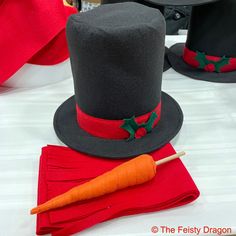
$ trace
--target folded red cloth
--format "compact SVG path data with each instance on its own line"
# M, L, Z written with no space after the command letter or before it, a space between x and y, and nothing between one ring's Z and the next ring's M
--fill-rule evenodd
M65 60L69 58L69 53L67 43L66 35L65 31L65 27L64 27L61 32L58 33L51 41L32 57L27 61L27 63L39 65L54 65L64 61ZM71 14L74 14L78 12L76 8L72 7L64 6L66 20Z
M65 7L62 0L53 0L49 1L37 0L26 0L22 1L8 0L0 1L0 20L1 24L0 31L0 50L1 54L0 61L1 68L0 73L0 84L1 84L8 79L37 53L41 50L43 50L38 57L45 51L44 47L47 45L47 49L55 46L49 44L53 39L55 44L55 37L59 37L59 42L56 44L60 44L63 39L65 43L65 33L63 33L66 23L68 15L72 13L72 8L68 10L69 6ZM48 61L47 58L43 60ZM62 56L63 59L66 56ZM48 62L43 64L49 64Z
M166 164L157 167L157 173L154 179L144 184L126 189L94 199L80 202L58 209L43 213L37 215L37 235L50 233L54 236L66 236L81 231L98 223L122 216L134 214L151 212L179 206L192 202L199 196L199 192L195 184L179 158ZM83 183L113 168L127 160L112 160L97 158L71 150L70 148L50 145L42 149L39 171L38 194L38 205L62 193L75 186ZM163 148L151 153L154 159L158 160L175 153L171 144L167 144Z

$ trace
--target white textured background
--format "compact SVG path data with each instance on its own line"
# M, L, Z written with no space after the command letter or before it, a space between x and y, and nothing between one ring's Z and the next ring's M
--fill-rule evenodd
M153 225L164 225L175 227L180 225L187 226L200 226L207 225L217 227L231 227L236 234L236 95L236 84L219 84L193 80L183 76L170 69L163 77L163 89L176 99L182 107L185 117L183 128L178 136L172 142L176 150L184 150L189 154L183 161L200 190L201 196L196 202L182 207L155 213L124 217L100 224L79 234L83 236L100 236L107 235L111 236L128 235L132 236L153 235L150 230ZM30 236L35 235L35 216L29 216L29 210L36 204L37 192L37 179L39 158L41 147L50 144L59 144L52 125L52 121L55 110L63 101L73 94L73 87L72 78L48 86L28 89L12 89L0 88L0 236ZM167 36L167 46L177 42L185 42L185 36Z

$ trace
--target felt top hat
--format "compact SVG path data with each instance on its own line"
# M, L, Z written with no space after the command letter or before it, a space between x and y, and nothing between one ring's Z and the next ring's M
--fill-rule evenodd
M69 57L68 52L65 35L65 27L68 16L78 11L74 8L63 4L63 0L44 1L32 0L17 1L11 0L6 1L0 1L0 20L1 24L0 31L0 85L6 81L26 63L42 65L52 65L61 62Z
M213 82L230 83L236 82L236 49L235 45L236 39L235 23L236 19L236 0L222 0L215 3L194 7L192 13L189 31L186 44L177 44L171 47L168 57L173 68L180 73L195 79L209 81Z
M125 3L109 4L98 7L93 10L71 16L67 25L67 33L74 83L75 95L63 103L56 112L54 118L54 128L59 139L73 149L89 154L110 158L126 158L153 151L167 143L177 134L182 125L183 117L181 109L175 100L165 93L161 92L165 34L165 21L160 11L135 3Z
M162 10L162 7L160 6L155 5L148 2L146 2L142 0L101 0L101 4L110 4L114 3L131 2L135 2L151 7L159 9L157 10ZM164 72L168 70L171 66L169 62L167 54L168 54L168 49L169 48L165 47L165 51L164 62L163 70Z

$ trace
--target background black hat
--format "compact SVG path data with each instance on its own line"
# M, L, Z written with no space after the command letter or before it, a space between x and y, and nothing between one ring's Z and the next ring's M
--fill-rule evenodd
M181 127L183 118L182 112L175 100L168 95L161 92L162 74L164 52L165 30L165 21L160 12L151 8L135 3L120 3L104 5L87 12L71 16L67 25L67 33L74 83L75 95L62 104L55 113L54 120L54 128L59 138L71 148L85 153L107 158L126 158L153 151L167 143L177 134ZM87 115L96 119L110 121L127 119L133 116L138 117L153 111L160 102L162 103L160 122L144 137L128 141L124 139L112 139L100 138L90 134L81 128L77 122L76 105Z
M194 6L210 3L212 3L219 0L144 0L144 2L150 2L150 3L159 5L164 6Z
M111 4L116 3L131 2L135 2L151 7L156 8L160 10L162 10L162 8L144 1L138 0L101 0L101 4ZM163 70L164 72L168 70L171 66L168 59L168 49L169 48L165 47L165 51L164 64Z
M173 68L178 72L195 79L209 81L213 82L230 83L236 82L236 71L226 72L208 72L202 69L195 68L188 64L183 59L183 54L185 46L192 51L211 56L231 58L236 58L236 45L235 47L236 37L235 25L236 19L236 0L222 0L215 3L194 7L192 11L191 21L186 44L177 44L171 47L168 56L170 62Z

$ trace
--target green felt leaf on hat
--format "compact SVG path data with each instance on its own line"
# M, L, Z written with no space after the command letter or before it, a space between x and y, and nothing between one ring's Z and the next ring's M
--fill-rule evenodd
M153 127L153 126L155 119L159 116L155 113L157 112L152 112L152 113L149 119L146 123L144 123L142 127L144 127L146 129L147 133L151 132Z
M128 132L130 136L129 137L127 140L127 141L131 141L131 140L135 139L135 134L138 129L143 127L147 132L148 133L150 133L152 130L155 119L159 116L155 113L157 112L152 112L152 113L149 118L147 122L146 123L138 124L137 123L135 120L135 116L132 117L128 119L124 119L124 125L123 123L120 127Z
M221 68L224 66L229 64L230 58L225 57L225 56L220 59L219 61L215 61L209 60L207 59L205 53L199 52L197 52L197 54L195 58L199 63L199 67L197 68L204 69L205 69L206 66L211 64L214 65L214 70L212 70L219 73L221 72Z
M127 131L130 135L128 139L126 140L128 141L133 140L135 137L135 133L136 131L139 127L135 120L135 116L132 117L128 119L124 119L124 124L120 127L123 129Z

